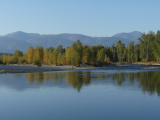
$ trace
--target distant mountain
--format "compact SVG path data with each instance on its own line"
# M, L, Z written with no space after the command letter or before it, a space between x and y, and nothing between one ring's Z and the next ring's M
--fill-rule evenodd
M117 37L126 39L132 41L137 41L137 35L139 38L142 34L143 33L136 31L134 31L130 33L120 33L113 36L111 37Z
M31 43L35 46L43 46L45 48L52 47L50 46L55 47L56 47L60 45L63 45L63 47L68 47L72 45L73 43L73 41L72 41L66 37L67 38L62 37L64 36L60 37L57 35L42 35L36 38L33 38L26 41L29 43Z
M27 42L18 40L13 38L3 37L1 37L0 40L0 53L12 53L18 49L24 52L25 51L27 50L29 46L34 46L34 45Z
M18 40L25 41L30 40L28 39L36 38L42 35L34 33L27 33L20 31L16 31L18 32L15 32L5 35L5 37L13 38Z
M42 35L34 33L27 33L20 31L12 33L11 33L4 36L0 36L0 53L4 53L2 52L8 53L12 53L16 50L18 49L24 52L31 46L35 47L36 46L43 46L44 48L44 49L48 47L56 47L60 45L63 45L63 47L68 47L72 45L75 41L79 40L83 43L81 44L92 46L97 45L110 46L117 43L118 40L121 40L124 44L129 45L127 44L131 41L133 41L136 43L138 42L137 38L141 36L143 34L140 32L136 31L129 33L120 33L115 35L111 37L92 37L80 34L67 34L69 33L54 35Z

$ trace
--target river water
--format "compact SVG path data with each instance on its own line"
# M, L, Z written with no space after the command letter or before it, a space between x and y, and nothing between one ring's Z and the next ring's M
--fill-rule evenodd
M88 70L66 71L49 72L37 73L10 73L0 74L0 120L160 120L160 115L159 113L160 109L160 71L129 70L110 70L100 69L102 70L95 69L97 70Z

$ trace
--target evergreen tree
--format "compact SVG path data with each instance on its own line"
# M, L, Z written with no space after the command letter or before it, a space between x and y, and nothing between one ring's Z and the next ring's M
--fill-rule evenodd
M124 53L125 45L122 43L121 43L120 39L117 43L116 48L117 52L118 60L120 63L123 62L125 55L124 57Z
M117 59L117 54L115 45L113 44L110 49L111 49L112 55L112 61L115 62L117 61L116 57Z
M153 44L155 40L155 37L154 32L151 31L147 34L142 34L141 38L138 38L138 39L140 43L140 58L144 61L149 61L154 60L154 57L152 49L153 51Z
M154 57L156 61L160 61L160 31L158 30L155 36L155 40L152 44L152 50Z
M134 52L135 62L141 61L140 60L140 45L138 44L136 44L134 48Z
M105 56L105 52L104 48L103 48L99 50L97 54L97 60L99 64L100 62L100 64L104 63Z
M128 48L128 52L127 57L128 55L128 61L129 63L133 63L135 61L134 48L134 42L130 42Z

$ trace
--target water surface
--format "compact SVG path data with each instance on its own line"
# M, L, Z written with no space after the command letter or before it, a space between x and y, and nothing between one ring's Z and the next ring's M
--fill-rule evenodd
M160 108L160 71L136 71L108 70L89 70L67 71L54 72L34 73L28 73L0 74L0 120L108 120L133 120L137 119L142 120L159 120L160 118L159 114Z

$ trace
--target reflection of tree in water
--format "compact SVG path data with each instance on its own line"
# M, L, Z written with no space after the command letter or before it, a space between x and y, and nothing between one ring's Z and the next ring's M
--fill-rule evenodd
M54 83L57 83L58 79L60 82L65 76L65 74L63 73L59 73L57 72L53 73L47 72L43 72L45 73L28 73L26 74L27 78L27 80L28 80L30 84L32 84L36 82L38 84L43 84L44 82L48 83L50 81L54 81Z
M125 73L120 73L116 74L116 76L117 84L120 85L124 82L126 77Z
M35 78L34 80L34 74L32 73L28 73L27 75L26 73L27 80L28 80L30 84L34 83Z
M91 72L66 72L66 83L71 84L75 89L76 87L79 92L80 90L83 84L84 85L89 85L90 83L91 78L90 73Z
M47 83L51 81L53 81L55 85L56 83L62 81L63 83L65 79L66 83L67 84L71 85L79 91L81 90L82 86L86 85L90 85L90 82L93 81L100 81L107 82L107 80L113 80L113 82L116 81L116 82L120 87L127 79L131 85L134 85L135 81L138 82L139 82L140 86L144 92L146 91L150 93L151 95L157 92L159 96L160 94L160 71L144 72L130 73L132 72L126 73L122 73L124 72L118 73L99 72L85 72L81 71L79 72L56 72L34 73L29 73L25 75L27 75L27 79L31 85L32 84L34 83L39 84Z
M80 90L81 89L83 85L89 85L90 83L91 78L90 77L90 72L58 72L50 73L52 72L47 72L45 73L28 73L26 74L27 78L27 80L28 80L30 84L36 83L37 84L43 84L44 82L47 83L50 81L54 81L55 85L57 82L58 81L60 81L65 79L67 84L69 84L73 86L75 89L76 87L79 92Z
M148 91L151 95L154 94L156 91L159 97L160 95L160 71L154 71L152 72L144 72L140 74L140 84L142 88L142 90L145 91L143 92Z
M136 73L127 73L127 77L129 81L130 84L133 85L134 85L135 81L139 81L140 79L140 72Z
M43 73L28 73L27 76L27 81L28 79L30 84L31 84L35 82L38 83L43 83L44 79L44 77Z

